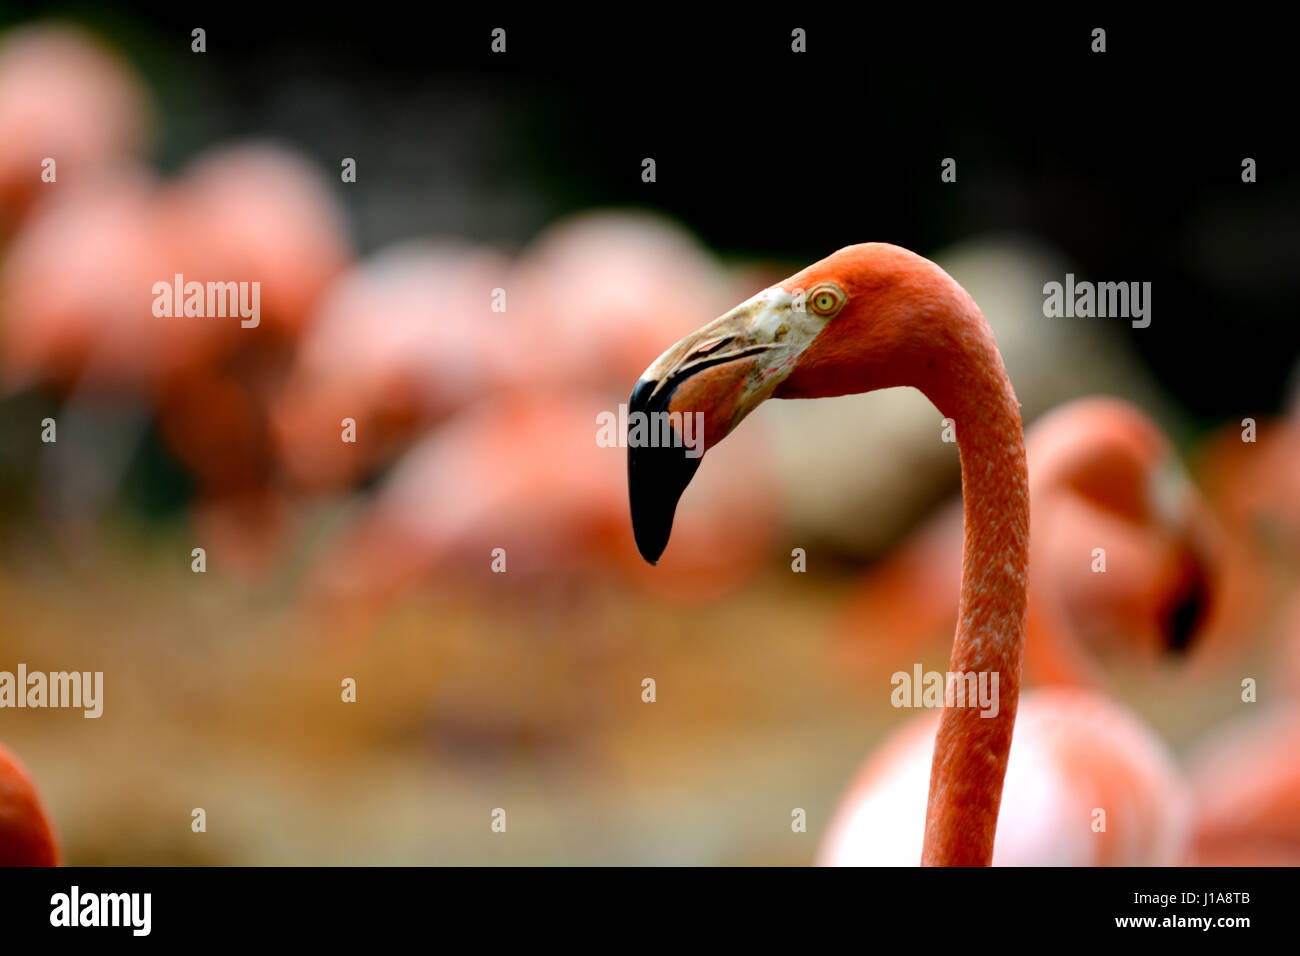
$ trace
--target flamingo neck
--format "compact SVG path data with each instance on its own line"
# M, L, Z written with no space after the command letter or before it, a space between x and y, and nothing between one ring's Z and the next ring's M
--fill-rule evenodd
M1028 475L1019 405L986 321L968 296L956 323L955 352L940 381L926 393L945 416L954 420L961 464L964 519L962 581L957 624L949 669L956 674L998 675L997 716L990 716L975 702L943 709L934 749L922 859L922 865L987 865L991 863L1002 788L1016 715L1026 626L1029 534Z

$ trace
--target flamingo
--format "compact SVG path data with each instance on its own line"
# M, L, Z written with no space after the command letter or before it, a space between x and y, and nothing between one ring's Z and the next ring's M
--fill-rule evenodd
M776 530L780 495L765 435L751 429L721 452L750 477L744 489L706 477L677 522L684 546L655 570L639 560L619 493L624 452L595 442L598 415L617 414L625 381L640 370L648 343L677 337L693 328L692 308L724 306L732 280L689 234L661 216L609 210L568 218L546 230L513 263L491 250L442 241L406 243L373 256L326 292L275 416L282 457L297 485L336 491L393 459L375 494L314 568L305 590L331 606L380 607L407 588L434 581L495 581L487 556L503 547L513 577L553 581L575 571L614 576L660 597L687 601L713 598L741 584L770 553ZM370 437L354 446L320 440L336 434L340 416L351 414ZM497 285L509 292L509 308L499 313L488 308Z
M1300 617L1287 617L1288 604L1300 572L1300 407L1282 419L1260 421L1253 441L1243 441L1243 428L1235 422L1216 433L1202 450L1199 475L1216 516L1224 529L1229 555L1221 613L1217 614L1219 644L1225 650L1247 647L1241 635L1255 635L1263 644L1274 645L1300 632L1294 628Z
M1283 685L1278 688L1274 669L1264 672L1260 685L1267 702L1244 704L1244 713L1196 744L1187 758L1188 776L1195 793L1194 841L1188 860L1194 865L1300 865L1300 765L1294 757L1300 745L1300 592L1291 593L1276 615L1289 639L1281 648L1280 669Z
M917 387L956 427L964 496L964 538L961 593L950 670L1000 676L997 716L984 717L976 706L945 706L938 718L920 860L926 865L987 865L992 861L998 814L1017 709L1026 624L1029 521L1028 477L1019 405L989 326L971 297L937 265L903 248L878 242L846 247L760 293L678 342L651 364L636 385L629 403L630 412L701 414L706 453L765 399L834 396L897 386ZM701 463L678 448L642 444L628 449L629 494L635 539L642 556L653 565L668 545L676 504Z
M618 488L623 466L620 448L599 446L595 440L597 415L612 409L607 395L585 388L568 388L527 395L510 392L474 403L420 439L398 460L377 491L315 565L306 590L332 608L355 609L365 622L367 608L378 608L421 582L444 581L458 588L500 580L491 570L490 556L496 548L504 549L512 579L554 580L576 571L588 578L608 571L657 596L675 599L712 599L746 581L770 551L775 535L778 494L759 433L741 435L724 450L730 465L750 475L746 488L739 491L722 480L703 479L694 499L679 517L679 533L688 544L652 574L637 557Z
M60 861L60 852L54 830L27 769L8 748L0 743L0 866L57 866Z
M505 346L516 330L512 313L491 312L491 289L507 286L508 261L503 254L454 241L416 240L385 248L352 268L329 287L322 296L272 415L278 455L295 485L320 490L347 487L397 456L421 431L492 394L502 384ZM354 419L362 440L350 445L338 441L341 420Z
M564 219L546 229L520 256L510 280L511 294L518 305L525 349L515 351L515 379L534 392L559 385L623 389L627 380L641 369L645 354L654 344L689 333L702 303L721 309L733 300L721 266L695 238L672 220L643 211L595 210Z
M1235 720L1198 746L1189 759L1189 775L1196 793L1193 847L1189 859L1193 864L1223 866L1300 864L1300 765L1294 757L1300 744L1300 703L1292 698L1256 715Z
M1159 429L1138 408L1112 399L1086 399L1053 412L1032 431L1029 446L1031 500L1038 503L1031 542L1035 570L1031 577L1026 661L1052 688L1028 694L1022 702L1003 792L1005 815L998 831L993 860L996 865L1176 865L1184 860L1193 830L1193 795L1170 753L1140 719L1092 688L1104 684L1079 637L1079 622L1100 616L1104 621L1132 620L1124 647L1134 654L1134 634L1156 647L1183 646L1207 620L1216 575L1209 559L1215 539L1197 498ZM830 865L901 864L916 856L922 822L909 817L925 788L925 764L936 729L933 714L908 721L872 755L843 798L820 849L819 862ZM1108 569L1118 580L1109 590L1090 586L1090 546L1102 542L1120 558Z
M999 866L1177 865L1185 857L1192 825L1192 796L1171 755L1151 730L1125 708L1096 693L1081 688L1054 687L1027 692L1021 702L1002 795L1003 817L999 824L992 862ZM818 850L819 865L907 865L915 862L924 821L918 817L938 718L933 711L906 722L874 752L846 791ZM1029 641L1035 640L1031 623Z
M65 395L80 391L95 395L144 395L157 363L156 322L142 293L163 274L153 209L158 187L153 175L140 167L111 175L90 175L66 184L33 210L7 249L0 267L0 379L7 392L44 385Z
M176 458L194 475L198 491L193 513L197 533L225 568L247 576L264 571L277 556L293 514L278 483L272 412L289 371L294 350L321 294L352 257L343 207L325 176L307 158L281 145L255 141L219 147L195 159L157 202L161 232L171 240L159 256L159 276L182 274L186 280L259 282L261 316L255 328L219 318L155 320L162 342L162 357L153 386L160 434Z
M9 31L0 44L0 138L7 146L0 155L0 233L23 218L45 190L51 191L138 158L149 136L153 115L151 98L135 70L113 50L83 30L61 24L36 24ZM42 162L47 158L55 159L57 178L53 184L42 180Z
M1050 580L1078 634L1078 643L1093 652L1104 639L1115 656L1151 661L1166 653L1184 652L1212 613L1211 591L1217 596L1218 568L1211 575L1210 556L1220 545L1207 511L1163 433L1141 410L1123 400L1097 397L1073 401L1040 418L1026 433L1035 534L1031 555L1031 577ZM843 629L855 655L866 653L861 636L878 631L888 637L891 658L912 650L942 626L956 608L959 583L955 564L961 541L961 508L947 508L863 579L850 600ZM1044 633L1027 643L1025 668L1035 683L1104 684L1097 666L1073 642L1062 642L1058 633ZM1092 552L1095 547L1104 548L1107 573L1094 573Z
M254 142L222 147L199 157L179 179L161 184L147 170L133 169L73 179L32 211L0 265L0 383L11 390L41 386L71 395L61 418L87 422L82 431L97 433L96 407L107 397L124 410L112 461L80 470L97 476L95 494L66 495L84 513L107 497L144 433L150 410L171 453L197 478L194 517L199 537L227 569L261 571L274 554L291 515L277 482L271 410L287 375L292 352L320 294L351 257L344 214L326 179L308 161L284 147ZM262 315L256 327L244 328L238 318L155 317L150 309L152 285L180 273L191 281L258 282ZM47 484L58 487L73 480L65 477Z
M1293 406L1287 419L1261 423L1256 442L1243 441L1241 428L1234 423L1208 443L1202 473L1233 550L1221 629L1235 637L1252 634L1266 646L1266 660L1275 665L1260 675L1260 702L1243 705L1244 714L1196 745L1187 761L1196 799L1193 846L1188 861L1200 865L1295 865L1300 862L1300 767L1294 758L1300 743L1300 591L1296 588L1300 559L1300 511L1296 506L1300 480L1300 406ZM1224 646L1242 647L1239 639Z

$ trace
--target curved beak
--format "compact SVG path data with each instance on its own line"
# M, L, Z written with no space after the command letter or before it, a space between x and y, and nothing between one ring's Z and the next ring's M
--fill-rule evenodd
M821 328L810 314L794 306L796 298L778 286L764 291L675 344L649 366L634 388L628 406L628 478L632 523L638 550L648 563L656 564L668 542L677 503L696 472L705 451L724 438L751 411L769 396L793 369L798 356Z

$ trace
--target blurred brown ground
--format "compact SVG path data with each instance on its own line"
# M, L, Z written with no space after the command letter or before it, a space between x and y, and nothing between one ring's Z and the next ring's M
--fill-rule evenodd
M861 686L847 675L829 634L843 582L772 566L746 590L709 607L673 609L613 587L515 593L502 575L501 593L455 597L426 592L391 610L368 639L325 638L302 630L279 584L256 589L189 570L182 534L144 540L117 529L92 546L5 545L0 565L0 657L39 669L102 669L105 673L105 716L94 722L73 711L7 711L7 740L27 760L42 786L71 864L182 864L807 863L842 784L879 737L910 714L886 706L890 666ZM1232 674L1194 685L1172 672L1124 696L1177 748L1232 710L1240 690ZM358 703L340 702L340 681L349 675L358 681ZM809 833L791 833L790 813L797 806L808 811ZM190 832L191 807L207 810L207 833ZM507 833L490 832L491 810L507 810ZM641 679L657 680L657 703L641 702ZM943 667L944 647L931 647L925 666Z

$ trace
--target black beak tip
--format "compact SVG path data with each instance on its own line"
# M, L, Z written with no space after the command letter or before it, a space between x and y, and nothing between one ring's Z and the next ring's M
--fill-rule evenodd
M653 442L633 442L633 436L628 436L628 482L630 509L635 540L639 553L652 566L657 564L669 541L677 503L696 472L701 458L686 455L687 449L679 443L666 446ZM665 406L671 393L656 396L653 409L649 398L657 383L643 378L636 385L629 401L629 413L651 414L661 406ZM653 436L657 429L648 426L641 432Z

